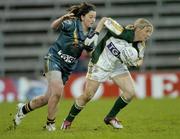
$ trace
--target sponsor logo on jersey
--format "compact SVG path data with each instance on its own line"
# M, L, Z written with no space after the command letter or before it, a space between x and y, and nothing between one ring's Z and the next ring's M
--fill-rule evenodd
M114 56L120 59L120 51L116 48L112 42L110 42L107 46L107 47Z
M58 53L58 54L62 60L63 59L66 63L73 63L76 59L76 58L69 55L65 54L62 53L62 51L61 49Z

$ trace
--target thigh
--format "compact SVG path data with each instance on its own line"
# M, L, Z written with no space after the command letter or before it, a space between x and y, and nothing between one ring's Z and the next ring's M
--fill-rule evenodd
M128 93L134 92L135 88L134 80L132 78L129 72L125 72L127 73L117 75L113 77L112 76L112 80L116 83L114 84L117 84L123 92Z
M85 90L83 91L83 95L82 93L76 100L77 105L78 103L78 106L84 107L87 102L90 101L96 92L100 84L99 82L93 80L87 79L86 82Z
M86 80L85 93L91 93L89 94L94 95L96 92L100 84L100 82L94 80L88 79Z
M45 74L46 77L49 83L50 82L53 80L59 80L57 81L62 82L62 75L61 71L49 71L46 73Z
M57 88L54 86L64 87L63 84L62 77L62 73L59 71L50 71L45 74L45 75L48 81L48 90L45 96L47 96L49 98L50 95L51 97L51 94L55 91L53 90Z
M63 82L64 85L68 79L69 75L70 75L70 71L67 71L63 70L62 66L60 62L60 61L53 60L49 58L46 58L45 61L45 73L46 77L48 74L48 78L51 79L51 78L54 79L61 79Z
M92 80L99 82L103 82L107 80L109 77L109 72L104 70L99 67L98 66L89 64L88 67L88 71L86 75L86 78Z

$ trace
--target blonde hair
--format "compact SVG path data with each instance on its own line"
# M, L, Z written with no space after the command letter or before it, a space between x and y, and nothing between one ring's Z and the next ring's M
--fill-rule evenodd
M126 26L126 29L133 29L131 30L138 28L143 29L145 27L151 27L152 29L152 33L153 31L153 27L152 23L149 23L151 22L146 19L142 18L138 18L134 23L135 24L130 24Z
M147 21L149 20L142 18L137 19L134 23L134 28L138 28L143 29L145 27L151 27L153 32L153 27L152 23L149 22L151 21Z

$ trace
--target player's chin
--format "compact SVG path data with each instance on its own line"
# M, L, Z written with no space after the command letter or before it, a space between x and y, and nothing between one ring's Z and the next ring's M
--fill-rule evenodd
M146 41L150 38L148 37L146 37L145 36L144 41Z
M144 38L140 40L143 41L141 42L149 40L146 38Z
M91 23L90 25L89 23L89 27L93 27L94 23Z

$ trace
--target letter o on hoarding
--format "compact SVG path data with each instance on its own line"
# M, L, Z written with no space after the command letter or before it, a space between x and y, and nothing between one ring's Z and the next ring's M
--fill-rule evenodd
M85 81L86 80L84 76L83 76L79 78L78 78L71 84L71 88L72 96L75 98L79 97L83 92ZM104 90L103 85L100 85L100 86L97 91L93 98L92 99L92 100L96 100L100 98L103 94Z

